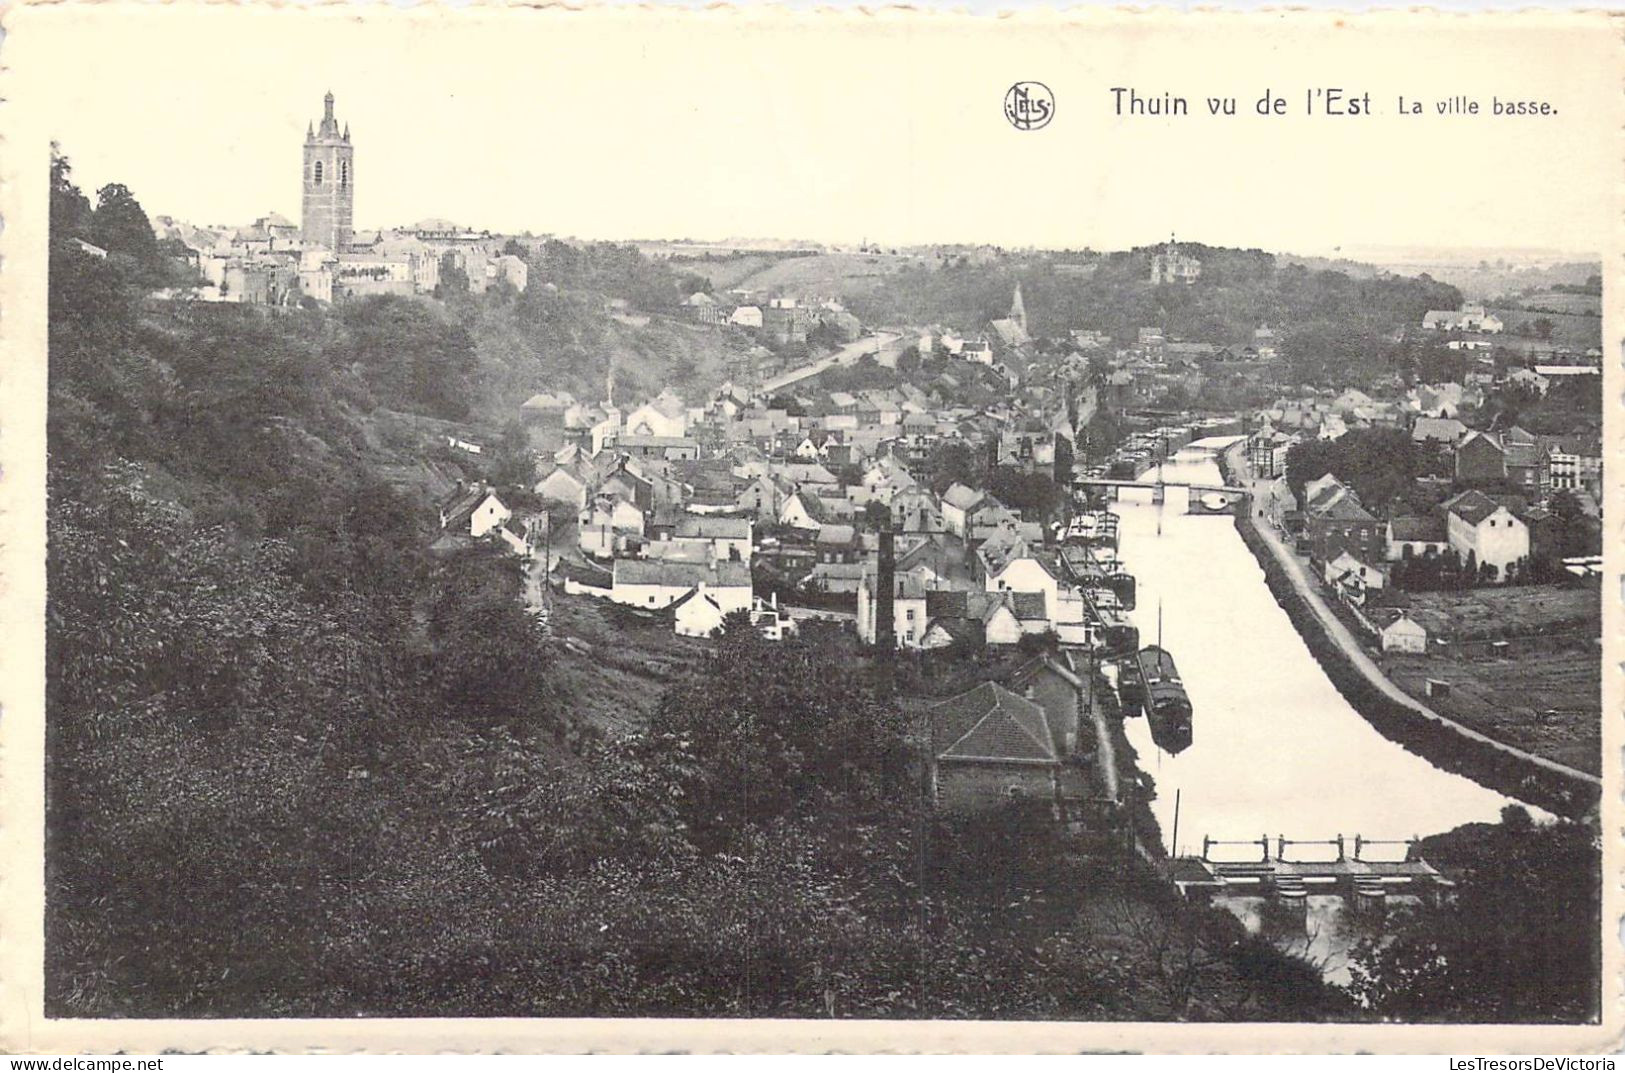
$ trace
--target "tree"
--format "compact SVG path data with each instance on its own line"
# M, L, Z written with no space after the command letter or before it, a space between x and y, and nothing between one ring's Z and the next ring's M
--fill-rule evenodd
M536 470L536 455L531 446L529 436L522 421L514 418L504 425L499 439L493 448L493 464L491 480L498 486L505 488L522 487L528 491L535 484Z
M985 482L985 469L977 455L968 444L960 441L945 441L933 446L922 464L921 471L925 481L934 493L940 495L955 482L979 488Z
M90 224L90 241L110 253L129 259L135 278L153 285L163 282L165 267L152 226L145 212L127 187L118 183L104 185L98 192L97 206Z
M71 180L72 167L68 158L59 154L53 144L51 171L50 235L53 243L75 238L88 240L94 212L89 201Z
M433 293L436 298L448 299L453 297L470 294L470 283L468 275L453 253L447 252L441 256L438 274L438 280Z
M1383 1018L1402 1021L1575 1022L1597 1016L1600 980L1600 849L1594 829L1568 821L1535 827L1521 808L1504 809L1500 825L1475 825L1427 841L1423 850L1430 862L1458 873L1454 900L1445 904L1389 916L1388 936L1358 943L1350 955L1351 990L1361 1004Z
M716 653L699 674L667 690L650 722L650 732L681 757L682 814L702 845L725 843L747 823L767 821L813 805L838 812L893 807L909 787L903 716L891 705L881 702L859 675L829 673L836 654L810 642L768 643L753 631L729 632L719 639Z

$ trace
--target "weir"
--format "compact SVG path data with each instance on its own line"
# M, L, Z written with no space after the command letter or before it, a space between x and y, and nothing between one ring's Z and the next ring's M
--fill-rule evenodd
M1273 851L1268 835L1253 840L1227 841L1204 837L1202 855L1176 858L1170 863L1170 878L1186 898L1205 901L1237 896L1266 898L1300 904L1311 894L1338 894L1358 908L1381 908L1390 896L1408 895L1438 904L1448 897L1455 884L1417 854L1417 840L1391 841L1354 837L1351 854L1345 837L1340 834L1328 840L1290 840L1277 835ZM1212 860L1212 850L1221 846L1258 846L1261 855L1255 860ZM1336 849L1334 860L1288 860L1288 847L1323 846ZM1401 860L1363 860L1367 847L1402 844L1407 850Z

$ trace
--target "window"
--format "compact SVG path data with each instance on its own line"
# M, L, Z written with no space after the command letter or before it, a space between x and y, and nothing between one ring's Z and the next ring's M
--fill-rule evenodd
M347 187L349 184L349 161L343 161L340 165L340 183L341 187Z
M323 181L323 162L316 160L313 170L313 181L315 185L322 185Z

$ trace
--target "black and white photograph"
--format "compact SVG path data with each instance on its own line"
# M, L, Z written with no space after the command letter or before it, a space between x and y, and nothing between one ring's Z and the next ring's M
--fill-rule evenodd
M8 1050L229 1047L239 1023L302 1026L298 1049L340 1021L354 1050L397 1048L378 1020L471 1019L525 1020L542 1051L551 1020L708 1025L791 1022L743 1049L826 1049L828 1028L914 1022L888 1049L954 1049L940 1033L1026 1024L1071 1051L1103 1024L1127 1050L1264 1050L1290 1029L1297 1049L1587 1052L1618 1045L1619 719L1617 424L1619 255L1619 34L1605 17L1064 15L711 11L62 4L14 9L7 24L7 571L6 711Z

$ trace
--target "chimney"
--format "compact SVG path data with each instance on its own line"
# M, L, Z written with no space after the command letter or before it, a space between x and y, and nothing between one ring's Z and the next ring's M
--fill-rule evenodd
M876 591L876 615L875 628L876 644L880 650L882 660L888 663L896 644L895 629L895 596L898 590L895 572L895 535L887 524L878 534L878 571Z

